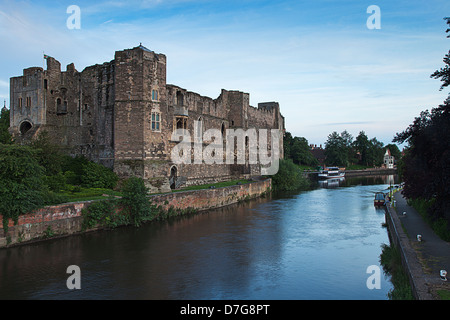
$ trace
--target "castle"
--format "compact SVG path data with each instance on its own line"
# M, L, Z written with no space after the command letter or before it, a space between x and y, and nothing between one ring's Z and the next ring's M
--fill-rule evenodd
M171 151L177 143L171 135L175 129L185 129L194 133L194 123L200 123L203 131L209 128L219 128L224 136L226 129L240 128L273 129L280 129L280 158L283 150L284 117L280 113L279 103L274 102L260 103L257 108L249 106L249 93L222 90L217 100L166 83L166 57L140 45L134 48L115 52L114 60L87 67L81 72L77 71L73 63L68 65L65 71L61 71L61 65L55 58L46 56L47 68L33 67L22 70L24 75L10 78L10 132L18 142L30 140L43 131L47 132L51 140L72 156L80 155L112 169L121 177L138 176L144 179L153 192L167 191L185 185L201 184L255 176L260 174L260 166L251 164L175 164L171 158Z

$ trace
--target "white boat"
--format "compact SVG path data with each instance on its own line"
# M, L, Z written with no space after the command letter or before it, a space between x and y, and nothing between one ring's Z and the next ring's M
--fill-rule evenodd
M318 173L318 178L321 179L328 179L341 178L345 176L345 172L340 170L338 167L328 167L326 168L325 168Z

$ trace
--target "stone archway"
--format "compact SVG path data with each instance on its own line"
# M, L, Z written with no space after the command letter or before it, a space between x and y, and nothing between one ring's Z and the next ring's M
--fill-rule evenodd
M19 130L21 134L21 135L25 135L33 126L31 122L24 120L26 121L23 121L20 125Z
M170 170L170 175L169 180L171 190L176 188L176 184L177 180L178 170L176 166L172 166Z

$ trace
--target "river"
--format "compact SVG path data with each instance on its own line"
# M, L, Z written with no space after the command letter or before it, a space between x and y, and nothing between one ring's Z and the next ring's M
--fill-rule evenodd
M388 300L387 294L392 287L390 280L381 270L379 288L369 289L366 281L373 274L366 271L369 266L378 266L382 243L389 243L387 231L382 225L385 220L384 210L373 207L373 193L386 189L393 180L393 176L379 177L347 178L338 186L321 186L314 190L295 194L276 195L185 217L143 225L139 228L127 227L79 235L0 250L0 299L139 299L172 300L178 299L287 300ZM65 282L72 275L66 271L71 264L79 267L81 289L69 290Z

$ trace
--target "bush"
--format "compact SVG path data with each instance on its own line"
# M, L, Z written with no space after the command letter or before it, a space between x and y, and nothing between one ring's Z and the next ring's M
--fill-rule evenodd
M274 191L294 191L307 190L311 188L311 184L309 180L305 177L303 175L299 167L295 165L291 159L280 159L278 173L272 177L272 183Z
M122 198L120 201L120 203L123 208L125 213L129 214L130 218L132 222L135 226L139 226L141 222L147 219L151 219L152 206L148 197L148 189L145 185L143 178L132 177L125 181L122 191Z
M44 168L40 166L37 160L35 151L31 148L26 146L10 145L0 144L0 212L3 216L3 225L5 234L8 230L8 219L11 217L16 225L19 215L28 213L44 204L44 200L42 195L43 187L43 178Z
M103 188L112 189L116 186L118 181L118 177L111 169L107 168L102 165L93 162L89 162L82 165L82 169L81 184L83 187L90 188Z
M117 204L117 200L108 200L106 201L100 201L92 203L87 209L83 209L82 212L83 219L82 226L83 230L89 229L97 226L98 225L113 228L119 225L127 224L127 217L116 213Z

